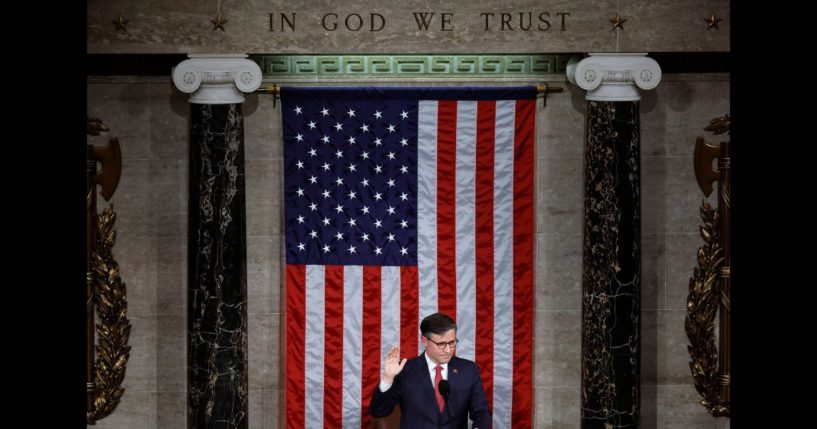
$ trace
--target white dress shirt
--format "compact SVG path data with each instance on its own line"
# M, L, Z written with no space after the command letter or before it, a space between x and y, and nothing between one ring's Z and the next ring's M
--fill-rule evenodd
M423 354L426 360L430 371L430 378L433 387L434 385L434 381L436 377L436 371L435 367L439 365L433 362L427 354ZM447 363L439 364L443 368L442 369L442 375L443 379L447 380L448 378ZM436 385L435 388L436 390Z

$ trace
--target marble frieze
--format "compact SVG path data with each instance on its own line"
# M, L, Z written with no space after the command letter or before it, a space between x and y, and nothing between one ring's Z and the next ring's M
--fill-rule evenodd
M235 52L292 54L417 53L429 54L458 52L475 54L561 52L725 52L730 50L730 2L725 0L676 2L667 0L618 2L607 0L568 0L553 2L521 0L453 2L443 3L418 0L389 0L334 3L297 0L226 2L159 2L147 0L115 0L106 2L90 1L87 6L88 53L226 53ZM617 14L625 21L616 29L611 21ZM719 20L714 27L706 21L713 13Z

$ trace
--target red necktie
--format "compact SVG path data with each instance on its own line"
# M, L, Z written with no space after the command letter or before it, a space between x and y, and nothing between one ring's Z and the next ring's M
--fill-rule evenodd
M440 412L442 412L444 407L444 400L442 396L439 391L439 382L443 379L442 374L442 368L439 364L435 368L436 373L434 383L435 394L436 398L439 408Z

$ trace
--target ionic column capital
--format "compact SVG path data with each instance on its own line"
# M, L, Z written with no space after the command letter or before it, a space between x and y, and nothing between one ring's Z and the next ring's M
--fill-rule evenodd
M570 82L588 91L586 95L586 100L597 101L635 101L641 98L638 89L651 90L657 86L661 78L661 69L656 61L647 57L645 53L590 53L588 57L581 60L575 58L570 60L567 66L567 77Z
M188 102L196 104L228 104L241 103L245 101L244 92L252 92L260 86L262 78L261 68L254 62L247 59L247 54L188 54L189 59L183 61L171 70L174 84L180 91L191 94Z

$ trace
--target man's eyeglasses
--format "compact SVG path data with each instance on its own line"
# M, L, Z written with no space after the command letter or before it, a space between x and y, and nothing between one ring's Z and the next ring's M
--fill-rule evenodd
M447 347L453 350L456 346L458 342L458 339L448 342L437 342L426 336L427 340L436 345L436 346L439 351L443 351Z

